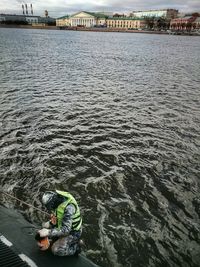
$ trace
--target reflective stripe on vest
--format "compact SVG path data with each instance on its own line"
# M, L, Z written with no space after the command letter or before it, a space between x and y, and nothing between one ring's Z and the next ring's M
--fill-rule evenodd
M75 207L75 213L72 217L72 230L76 230L77 231L81 228L82 222L81 216L80 214L80 210L77 203L75 199L70 193L62 191L56 190L56 191L58 194L63 196L67 198L67 200L59 205L56 210L57 221L57 225L58 229L60 229L62 225L62 221L64 214L65 209L69 204L73 204Z

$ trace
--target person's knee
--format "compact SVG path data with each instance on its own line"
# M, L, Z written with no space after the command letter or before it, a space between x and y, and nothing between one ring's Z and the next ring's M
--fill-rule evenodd
M52 254L58 256L71 256L75 254L77 250L77 245L78 245L77 243L69 244L65 244L65 246L60 246L60 242L59 244L58 241L54 243L51 248Z
M52 253L55 255L57 255L58 249L58 248L53 245L51 248Z
M52 246L51 250L54 255L57 256L66 256L67 255L65 250L61 248L54 246Z

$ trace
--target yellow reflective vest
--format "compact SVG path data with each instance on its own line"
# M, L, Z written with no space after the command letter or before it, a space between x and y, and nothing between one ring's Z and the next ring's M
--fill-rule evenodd
M60 229L62 225L62 220L64 215L65 209L69 204L73 204L75 207L75 213L72 217L72 230L78 231L79 230L80 230L82 223L82 219L80 214L80 210L77 203L75 199L70 193L62 191L56 190L56 191L58 194L63 196L67 198L67 200L59 205L56 210L57 224L57 228Z

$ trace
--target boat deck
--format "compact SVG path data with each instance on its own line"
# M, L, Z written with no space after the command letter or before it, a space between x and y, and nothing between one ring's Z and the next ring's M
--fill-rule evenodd
M21 214L16 211L0 206L0 215L1 219L0 228L0 258L2 262L0 265L1 267L8 266L17 267L15 266L24 267L28 266L35 267L95 267L99 267L85 257L82 253L78 256L70 256L63 257L55 256L49 251L44 252L39 250L36 243L35 239L34 239L36 227L25 220ZM9 260L12 263L9 266Z

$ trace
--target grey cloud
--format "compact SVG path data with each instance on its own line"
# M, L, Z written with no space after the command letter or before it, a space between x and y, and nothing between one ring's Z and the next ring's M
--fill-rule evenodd
M184 0L186 1L180 0L170 0L166 1L162 0L150 0L146 1L134 0L133 1L127 0L122 1L116 0L112 0L108 1L108 6L112 8L119 8L137 10L151 9L168 8L176 8L181 10L182 9L192 9L190 8L200 9L200 0Z
M163 0L150 0L146 1L136 0L110 0L106 1L103 1L105 4L101 6L93 4L87 4L87 1L83 4L76 5L70 6L70 11L88 10L97 11L105 10L110 11L128 11L139 10L152 9L173 8L177 9L184 12L196 10L200 10L200 0L167 0L169 1Z
M21 13L21 3L24 2L28 3L32 3L34 8L34 13L37 15L43 15L45 9L49 10L49 14L56 17L77 12L82 10L91 11L101 11L124 12L130 12L134 10L158 9L165 8L173 8L177 9L182 12L193 11L200 11L200 0L150 0L146 1L136 0L105 0L100 1L84 0L86 1L80 0L69 1L65 0L48 0L44 1L38 0L9 0L0 0L0 12L11 11L11 10L16 13Z

